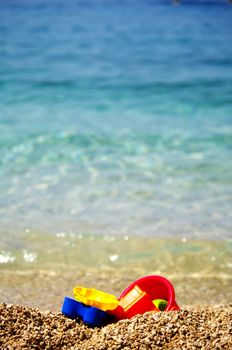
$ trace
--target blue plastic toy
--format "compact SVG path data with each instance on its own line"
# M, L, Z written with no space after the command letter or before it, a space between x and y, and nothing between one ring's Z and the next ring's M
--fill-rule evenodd
M112 315L104 311L92 306L86 305L71 298L65 296L62 308L62 313L68 317L72 319L74 319L78 318L82 319L84 323L92 327L99 327L115 321L115 317Z

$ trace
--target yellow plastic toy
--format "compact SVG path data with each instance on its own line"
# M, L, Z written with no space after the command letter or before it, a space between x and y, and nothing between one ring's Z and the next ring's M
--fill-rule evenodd
M116 309L119 303L115 296L98 290L91 288L86 288L78 286L74 288L73 292L76 299L78 301L85 304L86 305L92 306L100 309L104 311Z

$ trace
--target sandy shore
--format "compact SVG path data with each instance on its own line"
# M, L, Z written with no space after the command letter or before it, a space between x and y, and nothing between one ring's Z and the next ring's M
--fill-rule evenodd
M83 239L78 244L65 246L66 251L49 240L41 243L41 251L50 252L49 247L55 247L54 252L45 256L38 252L38 260L33 263L21 262L17 259L11 263L1 266L0 273L0 342L0 350L62 349L71 350L84 349L100 350L115 349L207 349L232 349L232 316L231 293L232 282L230 262L230 245L221 247L207 242L182 243L166 241L131 240L125 241L115 240L113 246L111 241ZM112 324L100 329L90 329L80 321L73 321L66 318L60 313L61 307L65 296L73 297L73 287L77 285L101 290L118 296L135 280L146 275L162 275L170 280L174 286L178 305L182 308L181 312L148 313L131 319ZM108 256L119 256L117 261L107 262ZM89 256L92 251L92 262L88 262ZM64 245L68 240L58 242Z
M149 274L154 275L159 271L148 270L145 274L142 269L131 269L129 274L126 266L125 268L114 268L77 270L72 269L59 271L55 270L47 269L40 270L35 268L30 270L4 270L0 271L0 303L15 304L38 308L42 310L49 310L53 312L59 312L65 296L73 297L73 287L77 285L91 288L95 288L113 294L118 297L122 292L126 288L135 280ZM181 307L186 306L194 307L200 304L207 305L230 304L231 300L232 280L231 276L192 275L186 273L177 275L161 274L171 281L175 289L177 302Z
M0 348L5 350L22 349L68 349L72 350L83 349L101 350L114 349L185 349L232 349L232 305L226 306L196 307L176 312L147 313L143 315L139 315L129 320L123 320L105 327L92 329L84 325L81 321L71 320L65 317L60 313L43 312L37 309L14 305L0 304L0 318L1 322L0 337Z

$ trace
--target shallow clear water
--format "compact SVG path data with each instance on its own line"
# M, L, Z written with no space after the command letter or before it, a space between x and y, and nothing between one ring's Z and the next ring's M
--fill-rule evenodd
M179 237L191 239L231 239L232 157L232 52L231 37L232 7L225 2L213 1L200 2L186 1L177 7L166 1L66 1L51 1L2 0L0 6L0 227L2 247L15 248L12 242L22 248L21 238L25 231L42 231L48 233L122 235L131 235L155 237Z

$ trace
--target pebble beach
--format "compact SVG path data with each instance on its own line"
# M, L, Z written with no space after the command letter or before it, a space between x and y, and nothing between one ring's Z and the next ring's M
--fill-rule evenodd
M123 349L127 350L134 349L206 349L232 349L232 305L211 307L186 309L176 312L162 312L158 313L152 312L136 316L131 319L123 320L113 324L108 325L102 328L89 328L79 320L71 320L65 317L60 313L42 312L38 309L8 304L1 304L0 309L0 348L6 350L21 350L39 349L90 350Z

